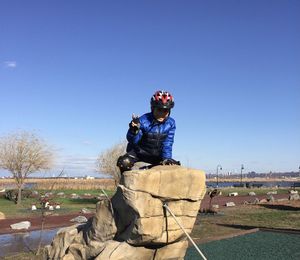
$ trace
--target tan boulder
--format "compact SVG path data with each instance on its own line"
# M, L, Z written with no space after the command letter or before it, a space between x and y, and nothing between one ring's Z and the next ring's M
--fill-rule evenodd
M69 246L68 250L68 254L71 254L74 258L76 260L87 259L86 250L86 246L82 244L74 243L73 243Z
M113 239L117 230L115 223L113 214L113 210L112 208L109 200L102 200L97 203L96 209L96 213L92 221L92 225L88 233L88 235L91 240L95 240L103 242L109 240Z
M74 256L71 254L69 253L65 255L62 259L63 260L76 260Z
M203 171L188 168L184 168L179 166L157 166L147 170L137 170L124 172L121 182L125 187L131 190L137 191L141 191L149 193L153 196L162 198L167 199L188 199L196 201L202 199L205 194L205 175Z
M121 189L123 201L125 203L133 209L136 213L138 215L141 217L163 216L163 204L161 200L152 196L149 193L131 190L127 188L123 185L119 185L120 190Z
M183 240L176 243L170 244L168 244L168 245L156 250L155 257L153 260L177 260L183 260L187 249L188 247L188 242L187 240Z
M173 217L170 216L166 218L162 216L161 217L143 218L139 218L135 223L135 227L132 231L131 237L127 240L129 244L134 245L141 245L150 244L152 245L164 243L172 243L185 236L183 232L176 222ZM194 225L196 219L195 217L181 216L182 217L177 217L177 219L181 225L185 228L188 233L190 233Z
M137 247L131 246L125 242L121 242L111 241L112 242L107 242L107 246L105 248L101 253L95 260L129 260L127 259L134 260L152 260L155 252L155 250L146 248L144 247Z
M129 189L122 185L119 185L120 190L121 188L123 202L129 206L137 213L139 217L144 217L163 216L164 214L163 204L164 204L162 200L158 198L155 198L148 193L140 191L134 191ZM196 201L180 200L174 200L167 203L169 207L176 216L190 216L194 217L198 214L198 210L200 209L201 200Z
M196 217L200 208L201 202L203 200L194 201L176 200L172 201L169 201L167 205L171 210L175 216L183 216ZM171 213L167 212L167 216L170 216L170 214Z
M77 225L76 225L68 227L64 228L63 228L58 231L55 237L52 242L50 252L49 250L49 255L50 259L61 259L66 253L66 251L72 243L74 239L78 233Z

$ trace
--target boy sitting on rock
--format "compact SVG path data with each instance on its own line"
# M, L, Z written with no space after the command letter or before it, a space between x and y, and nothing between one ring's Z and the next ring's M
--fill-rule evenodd
M136 162L141 161L155 165L161 164L164 165L171 165L175 164L179 165L181 163L172 159L172 147L174 140L174 136L176 127L174 119L170 117L170 112L174 105L174 100L171 94L166 91L156 91L151 100L151 112L147 113L140 117L132 116L132 120L129 124L129 129L127 133L128 146L127 144L126 154L118 158L117 165L120 169L121 173L131 169Z

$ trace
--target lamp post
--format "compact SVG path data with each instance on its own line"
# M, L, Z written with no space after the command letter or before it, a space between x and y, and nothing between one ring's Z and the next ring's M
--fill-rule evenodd
M217 189L218 187L219 182L218 179L218 173L219 169L222 170L222 166L220 165L221 164L217 165Z
M244 169L244 165L242 163L241 168L241 181L240 181L242 185L242 172Z

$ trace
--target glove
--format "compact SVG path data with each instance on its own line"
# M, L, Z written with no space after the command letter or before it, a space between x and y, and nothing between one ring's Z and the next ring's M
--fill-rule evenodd
M140 121L138 116L136 116L133 114L132 116L132 120L129 124L129 128L132 133L136 135L139 131L140 127Z
M180 161L177 161L173 159L169 158L170 159L164 159L161 163L161 165L181 165Z

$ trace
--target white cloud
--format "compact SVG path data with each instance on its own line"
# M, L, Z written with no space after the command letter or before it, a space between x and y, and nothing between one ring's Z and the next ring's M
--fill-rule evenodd
M4 65L6 68L10 68L13 69L17 67L17 62L15 61L6 61L5 60Z
M64 155L66 156L61 156L57 162L56 161L55 168L58 169L64 169L67 171L91 171L95 171L97 157L92 157L94 156L87 157L72 155Z

